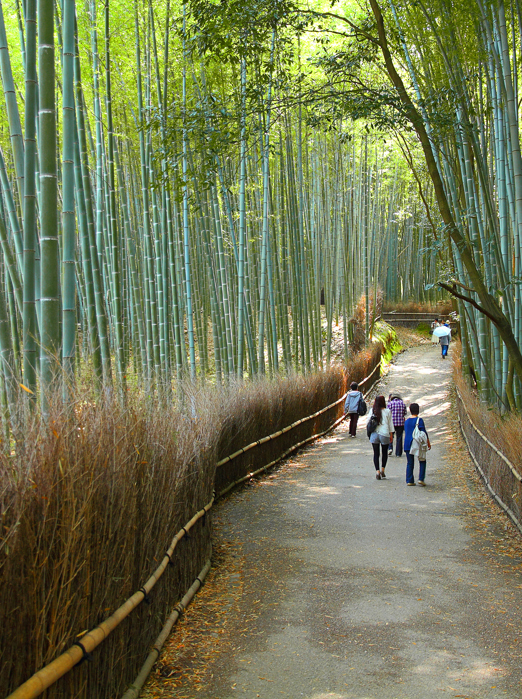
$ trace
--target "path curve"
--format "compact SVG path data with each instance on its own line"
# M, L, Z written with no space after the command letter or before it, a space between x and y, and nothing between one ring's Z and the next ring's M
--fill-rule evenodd
M418 401L434 446L428 455L427 488L405 486L405 458L390 458L386 481L375 480L369 442L362 428L356 440L349 439L346 424L295 458L281 470L229 498L218 510L217 538L236 554L219 600L208 586L195 613L206 620L204 683L197 684L197 674L173 684L161 683L158 672L150 696L219 698L258 697L265 699L431 699L443 696L473 699L521 698L522 693L519 637L522 593L519 538L483 494L459 442L453 438L456 428L448 397L451 363L440 359L439 347L421 346L400 355L377 389L384 394L397 389L407 402ZM183 644L192 643L189 633ZM179 648L179 636L172 643Z

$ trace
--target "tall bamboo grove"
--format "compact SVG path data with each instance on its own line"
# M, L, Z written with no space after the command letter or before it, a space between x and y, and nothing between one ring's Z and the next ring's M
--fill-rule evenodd
M61 390L66 400L79 376L92 375L96 390L116 390L123 398L130 385L171 398L177 381L186 378L223 382L229 378L317 369L330 364L332 329L343 322L345 357L349 356L354 303L382 287L389 298L396 301L416 293L418 274L436 279L438 258L434 255L413 266L427 234L426 214L397 143L341 117L326 125L310 119L311 112L292 83L312 47L292 37L278 22L240 23L229 34L229 44L210 52L194 21L190 4L137 2L131 8L120 0L90 1L77 7L74 0L5 2L0 7L0 70L4 95L0 158L0 307L1 399L5 426L18 415L22 396L31 404L40 392L44 408L49 395ZM488 64L488 90L500 79L495 62ZM439 290L420 292L424 300L437 300Z

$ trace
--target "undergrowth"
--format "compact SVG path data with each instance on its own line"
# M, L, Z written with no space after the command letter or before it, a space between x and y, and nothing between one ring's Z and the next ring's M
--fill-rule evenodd
M351 345L354 352L360 352L365 345L366 341L366 295L363 294L360 298L355 307L350 322L353 327L352 336L353 334ZM381 314L383 306L383 292L379 287L376 292L372 289L369 294L369 300L368 304L369 316L370 330L374 329L374 324L376 320Z
M382 343L383 349L382 359L385 363L389 363L392 359L394 355L403 350L403 348L394 328L388 324L382 321L376 323L374 330L374 339L378 340Z
M432 331L431 326L427 323L420 323L414 328L417 333L422 335L426 337L431 337L432 333Z

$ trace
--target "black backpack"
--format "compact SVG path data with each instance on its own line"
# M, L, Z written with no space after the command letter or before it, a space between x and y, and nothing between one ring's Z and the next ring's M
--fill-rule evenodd
M368 408L366 403L361 394L361 396L358 403L357 410L357 414L360 416L365 416L367 413Z
M367 423L366 429L368 438L370 438L372 433L376 430L379 424L378 418L372 413L372 414L368 420Z

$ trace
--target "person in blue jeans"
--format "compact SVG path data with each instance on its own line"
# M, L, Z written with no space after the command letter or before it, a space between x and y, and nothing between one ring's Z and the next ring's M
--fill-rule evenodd
M446 335L439 338L439 342L441 346L441 351L442 359L445 359L447 357L449 346L451 339L451 334L447 335ZM448 322L444 324L444 326L449 328Z
M414 475L414 463L415 455L411 453L413 432L418 418L418 426L421 431L427 432L423 419L419 417L420 409L418 403L411 403L409 408L412 417L408 418L405 422L404 429L404 450L407 456L406 479L407 486L415 486ZM425 486L426 461L419 452L419 473L418 486ZM427 443L427 448L431 450L431 444L428 436Z

